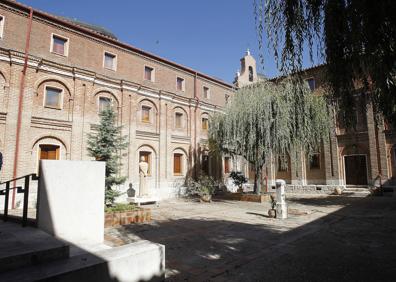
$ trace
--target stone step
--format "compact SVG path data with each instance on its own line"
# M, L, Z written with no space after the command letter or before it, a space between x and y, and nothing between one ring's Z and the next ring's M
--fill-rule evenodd
M69 257L69 246L65 242L61 241L42 231L31 227L23 227L19 224L0 221L0 273L3 272L28 266L36 265L50 261L64 259Z
M74 247L73 255L68 258L48 262L32 266L27 266L22 268L0 273L0 281L4 282L53 281L61 282L76 281L102 281L106 282L123 281L164 281L165 266L164 255L164 247L147 241L141 241L110 249L99 246L91 250L85 250Z
M346 188L342 191L349 192L360 192L367 193L365 192L369 193L369 189L367 188Z

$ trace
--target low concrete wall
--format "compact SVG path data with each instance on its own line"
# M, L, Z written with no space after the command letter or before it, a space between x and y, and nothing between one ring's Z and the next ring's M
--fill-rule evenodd
M334 191L336 187L341 187L339 188L344 189L344 186L340 185L286 185L286 187L285 191L288 195L289 193L294 194L332 194ZM275 191L275 189L271 189L271 191Z
M139 242L129 244L96 253L97 256L107 261L107 264L110 276L116 279L116 281L156 281L154 280L163 281L165 277L165 246L147 241L141 241Z
M44 160L40 162L40 174L38 200L38 227L43 230L57 237L68 241L77 245L90 244L94 244L103 242L104 230L104 201L105 179L105 163L92 161L62 161Z

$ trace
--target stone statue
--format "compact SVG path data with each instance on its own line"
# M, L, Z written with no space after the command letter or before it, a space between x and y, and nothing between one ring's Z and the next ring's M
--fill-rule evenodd
M147 181L146 181L148 170L148 164L145 160L144 157L141 157L139 164L139 195L140 197L147 196L149 195L148 190Z

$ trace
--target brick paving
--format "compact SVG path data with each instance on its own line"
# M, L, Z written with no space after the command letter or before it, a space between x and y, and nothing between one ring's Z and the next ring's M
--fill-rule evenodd
M396 234L395 222L396 198L318 196L312 197L296 196L288 199L290 215L288 219L282 220L267 218L269 203L257 203L230 201L221 201L209 203L200 203L184 200L175 200L162 202L159 207L152 206L153 222L146 224L134 224L116 228L106 229L105 237L107 244L114 246L142 240L147 240L166 245L166 275L168 281L330 281L387 281L388 275L395 274L396 258L396 242L390 239L391 233ZM358 271L347 268L352 264ZM382 267L372 269L373 265ZM387 241L388 250L384 247Z

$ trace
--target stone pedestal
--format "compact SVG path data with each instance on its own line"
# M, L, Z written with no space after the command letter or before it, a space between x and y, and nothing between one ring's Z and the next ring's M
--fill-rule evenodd
M277 179L276 182L276 217L282 219L286 219L287 217L287 205L285 199L285 187L286 183L285 181L281 179Z

